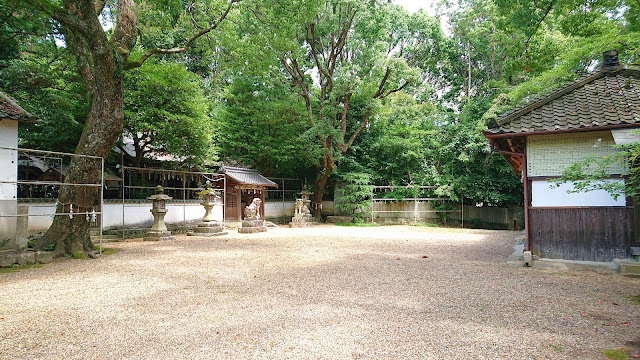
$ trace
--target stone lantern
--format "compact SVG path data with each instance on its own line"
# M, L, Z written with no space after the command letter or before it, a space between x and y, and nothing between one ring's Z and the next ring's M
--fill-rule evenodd
M153 208L149 211L153 214L154 222L152 226L148 231L144 241L172 240L176 238L171 236L171 232L167 230L164 220L164 218L167 212L166 201L172 199L172 198L162 192L165 190L159 184L155 189L155 194L147 198L153 202Z
M310 214L309 206L311 202L310 197L313 193L306 189L300 192L301 198L297 198L294 210L294 215L291 222L290 221L289 226L293 228L311 227L314 223L311 213Z
M219 222L214 217L211 210L215 206L220 203L220 198L219 191L212 188L211 184L208 180L205 185L205 189L197 193L202 199L201 205L203 205L205 209L205 214L202 219L200 224L194 230L194 235L199 236L215 236L227 234L227 232L222 232L223 228Z

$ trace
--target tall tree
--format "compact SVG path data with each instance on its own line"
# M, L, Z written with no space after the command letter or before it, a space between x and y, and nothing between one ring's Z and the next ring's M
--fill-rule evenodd
M141 66L147 59L155 55L181 53L187 51L196 40L216 29L233 8L237 0L217 2L212 1L200 7L191 2L184 7L182 3L170 4L160 1L159 6L178 6L178 19L187 19L191 16L199 21L208 18L205 26L199 24L186 31L191 33L180 46L171 48L155 47L133 54L139 33L136 2L132 0L120 0L108 3L116 7L107 6L108 0L63 0L59 1L39 0L14 0L11 5L16 12L23 15L36 12L53 23L59 24L64 40L76 58L76 70L81 76L92 98L85 126L76 149L76 154L105 157L113 147L122 131L123 117L123 71ZM36 248L43 249L53 244L57 254L82 252L92 256L94 248L88 233L89 223L85 216L56 216L52 225L42 238L37 241ZM60 213L69 212L72 207L75 212L90 211L99 190L95 187L77 186L63 186L60 192L56 211ZM96 183L100 182L100 166L84 158L76 157L71 161L65 182L79 184ZM114 25L113 30L105 31L100 20L101 14L111 19ZM211 16L206 9L215 9L216 17ZM145 6L153 6L152 1Z
M207 102L203 92L203 82L199 76L186 70L182 64L161 62L148 64L143 67L125 72L124 136L133 141L135 153L131 160L138 167L150 153L168 154L185 162L197 164L212 157L211 133L212 127L207 114ZM121 148L124 154L128 153Z
M239 74L232 77L231 82L221 95L222 101L217 102L212 112L214 126L217 130L214 136L218 154L223 161L254 166L267 176L296 177L303 177L307 169L312 166L314 155L312 139L305 135L306 127L304 106L296 99L297 95L289 82L279 72L275 71L269 76L248 76Z
M382 1L347 0L329 0L325 1L305 1L298 3L266 2L267 6L250 9L259 24L269 27L264 35L253 34L259 43L266 43L269 50L275 53L285 73L296 87L305 105L309 131L314 136L321 151L316 167L317 173L313 188L312 206L321 203L327 181L336 168L336 162L342 154L346 153L369 123L370 117L380 100L407 87L417 79L416 73L399 54L396 48L389 46L388 37L390 29L390 3ZM283 23L281 14L293 14L300 10L294 20ZM351 104L355 101L361 101L364 105L361 111L353 111ZM313 209L317 216L320 210L317 205Z

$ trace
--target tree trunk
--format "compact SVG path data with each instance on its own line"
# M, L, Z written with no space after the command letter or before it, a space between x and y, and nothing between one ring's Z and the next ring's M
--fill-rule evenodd
M75 153L81 155L89 155L105 158L115 143L122 130L123 110L123 97L122 74L117 74L115 61L110 52L106 54L93 54L96 81L89 116ZM54 218L52 226L35 244L35 248L42 250L54 244L56 256L66 253L72 254L82 252L91 255L94 247L90 239L88 229L90 224L86 215L76 215L71 218L67 215L59 215ZM67 186L61 186L56 213L68 213L72 211L76 213L89 212L97 205L100 192L100 186ZM101 184L101 174L102 164L99 158L72 157L64 182L76 184Z
M316 168L318 174L314 183L312 199L312 215L318 219L321 219L321 207L324 190L330 176L335 170L335 164L331 149L326 149L320 164Z

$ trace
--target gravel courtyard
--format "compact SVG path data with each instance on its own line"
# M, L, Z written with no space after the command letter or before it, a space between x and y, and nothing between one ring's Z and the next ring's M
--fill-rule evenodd
M270 228L267 233L242 235L235 232L217 238L179 237L173 242L128 242L111 245L120 251L96 260L67 260L17 272L0 274L0 359L594 359L605 359L602 350L625 347L632 354L640 354L640 307L627 297L640 295L640 279L589 272L566 272L513 267L502 263L513 251L515 232L424 228L403 226L362 228L323 225L308 229Z

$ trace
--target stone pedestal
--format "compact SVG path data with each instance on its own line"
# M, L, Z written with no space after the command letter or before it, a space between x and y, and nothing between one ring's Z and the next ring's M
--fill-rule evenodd
M239 233L249 233L266 232L267 230L266 226L264 224L264 220L262 219L255 219L251 220L242 220L242 226L238 230Z
M197 228L193 232L193 236L215 236L229 234L223 231L223 227L214 217L212 211L213 207L219 202L220 197L217 191L211 188L211 184L208 180L205 185L205 189L197 193L202 199L201 205L205 208L205 214Z
M266 232L267 229L262 218L260 214L260 210L262 201L258 198L254 198L251 204L244 209L245 218L242 222L242 226L238 230L239 233L249 233Z
M313 218L309 215L310 216L304 215L299 215L299 214L292 217L292 221L288 225L292 228L303 228L310 227L314 225Z
M146 241L174 240L175 240L175 237L171 236L171 232L167 230L167 228L164 222L164 217L167 213L167 209L155 209L150 210L153 215L154 219L154 223L147 233L144 239Z
M215 221L202 222L194 229L193 234L195 236L214 236L225 235L229 232L224 231L222 226L219 222L214 220Z
M292 220L288 225L292 228L301 228L310 227L314 225L314 219L313 219L309 209L310 202L309 195L313 193L306 191L301 192L302 198L296 199L296 203Z

